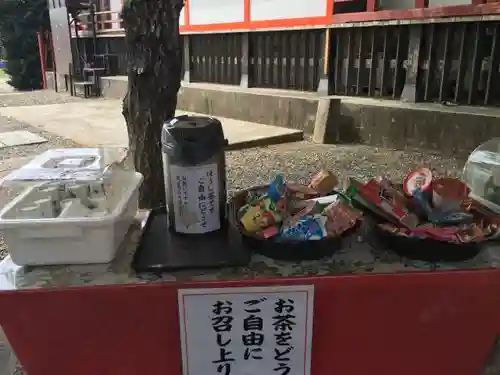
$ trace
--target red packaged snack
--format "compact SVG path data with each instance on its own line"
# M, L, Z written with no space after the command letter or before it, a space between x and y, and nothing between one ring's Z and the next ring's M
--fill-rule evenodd
M340 201L333 203L326 207L323 213L327 218L326 227L329 235L339 235L352 228L356 225L357 221L361 218L362 214L357 210Z
M367 201L372 204L377 208L387 214L396 224L400 224L407 228L412 228L417 226L419 222L417 216L411 213L395 199L391 199L391 200L384 196L384 191L381 185L376 180L372 179L365 185L360 187L359 194Z
M308 201L306 205L300 211L293 215L287 218L286 223L285 221L284 225L289 226L293 226L302 218L309 215L313 215L316 208L318 204L314 201Z
M296 199L303 200L319 197L320 194L314 189L305 185L303 185L295 183L286 183L286 187L287 191L292 199Z
M326 195L331 193L339 183L337 176L332 173L333 172L323 169L317 173L312 179L309 187L317 191L321 195Z
M260 237L263 239L268 239L273 237L279 234L280 232L280 230L278 226L274 225L265 229L260 232Z
M433 176L431 171L427 168L419 168L412 171L405 176L403 183L403 189L406 195L413 196L414 191L418 188L424 193L429 193L432 189L432 184Z

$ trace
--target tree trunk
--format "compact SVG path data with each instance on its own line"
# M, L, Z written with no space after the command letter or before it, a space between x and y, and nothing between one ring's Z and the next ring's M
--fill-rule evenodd
M144 182L140 191L139 208L157 208L165 205L165 197L161 153L161 130L163 123L174 116L177 103L177 94L180 87L182 55L179 31L179 17L183 4L183 0L126 0L122 14L126 33L125 39L128 55L128 91L123 101L123 114L127 125L129 144L129 151L137 171L143 174Z

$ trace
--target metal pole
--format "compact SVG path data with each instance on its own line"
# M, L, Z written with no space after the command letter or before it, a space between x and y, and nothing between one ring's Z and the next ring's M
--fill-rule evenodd
M95 0L92 0L90 4L91 4L91 10L90 8L92 22L93 40L93 57L95 60L95 55L97 55L97 36L96 17L96 4Z

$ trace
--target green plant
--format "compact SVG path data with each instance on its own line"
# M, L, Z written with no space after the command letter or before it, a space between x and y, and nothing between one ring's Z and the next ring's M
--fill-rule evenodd
M37 32L50 29L50 23L48 13L47 0L0 0L0 42L3 46L7 62L5 72L10 76L8 83L15 88L19 90L29 90L42 88L42 75L40 63L37 36Z

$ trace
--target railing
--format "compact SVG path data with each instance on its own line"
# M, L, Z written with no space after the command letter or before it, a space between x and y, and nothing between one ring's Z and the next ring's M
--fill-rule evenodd
M121 33L123 32L121 15L120 12L112 11L99 11L94 13L95 19L96 31L101 34L110 33ZM89 12L79 13L80 22L84 25L87 32L92 32L92 13Z
M364 27L332 29L332 41L333 67L331 72L334 94L345 95L402 98L404 89L408 82L409 71L415 70L414 101L435 102L449 102L465 104L488 105L500 103L500 86L494 82L499 82L500 32L500 22L484 22L454 23L448 23L375 27ZM409 48L411 34L413 39L418 38L416 49Z
M317 91L320 79L328 81L328 94L399 99L420 102L432 102L477 105L500 105L500 80L500 15L484 17L470 17L463 19L443 18L417 21L371 22L349 23L332 25L328 28L276 31L183 35L185 67L189 72L190 81L235 85L239 85L245 80L249 86L308 91ZM117 74L126 74L125 48L123 38L98 38L100 52L120 54L120 66ZM121 20L108 18L117 12L96 12L97 23L102 33L109 33L113 30L102 28Z

